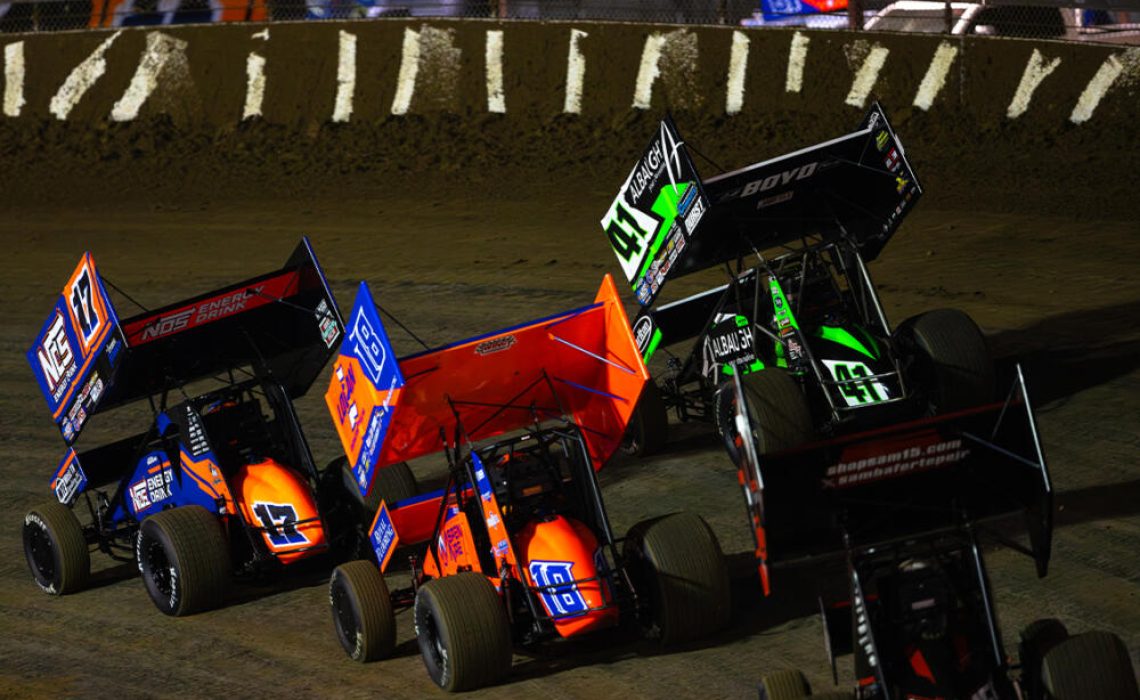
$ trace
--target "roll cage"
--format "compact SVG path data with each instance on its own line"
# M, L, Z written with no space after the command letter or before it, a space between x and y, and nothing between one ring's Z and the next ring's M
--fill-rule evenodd
M723 266L729 282L714 289L643 312L661 332L660 346L696 339L687 355L679 357L667 351L667 372L662 378L666 405L675 409L682 421L690 418L707 419L719 381L703 371L704 340L717 319L730 310L749 319L753 356L771 355L766 348L775 347L775 363L797 375L807 377L820 386L832 424L839 423L856 408L835 400L846 386L885 379L900 388L900 392L877 405L904 402L908 397L903 369L891 347L890 326L857 242L850 239L815 236L784 244L775 256L767 259L759 250ZM873 335L894 368L888 371L844 380L836 379L821 369L808 340L811 331L823 326L841 326L854 324ZM774 284L791 308L792 318L796 319L794 331L781 334L775 320L774 291L766 288ZM803 357L790 361L792 343ZM747 367L733 367L734 371L747 371Z
M428 540L428 556L438 559L442 531L450 507L457 506L466 515L478 552L483 574L498 581L512 625L523 628L523 642L553 635L555 617L545 611L537 596L596 582L611 593L611 601L582 610L582 614L626 604L637 598L612 529L581 427L561 406L554 409L506 404L498 406L499 410L525 410L531 413L533 424L514 435L482 445L471 444L458 409L468 402L449 400L456 418L453 447L444 446L449 468L432 538ZM514 533L532 518L555 514L572 516L589 527L598 540L597 575L544 586L527 583L514 556ZM501 517L506 525L507 554L497 564L491 553L503 543L495 543L490 523ZM551 383L550 377L544 372L535 382Z

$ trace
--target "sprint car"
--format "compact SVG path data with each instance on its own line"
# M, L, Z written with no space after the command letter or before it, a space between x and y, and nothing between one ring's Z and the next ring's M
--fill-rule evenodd
M593 304L396 360L366 284L361 285L326 399L362 497L369 497L376 470L442 451L449 467L443 489L392 503L382 500L369 533L376 561L361 560L338 566L330 580L330 602L336 635L348 656L361 662L384 658L395 648L395 609L412 607L420 652L431 680L451 692L499 682L510 670L513 645L574 637L635 621L665 645L708 635L726 624L730 610L728 570L714 534L698 515L676 513L637 524L620 540L613 533L595 473L618 447L628 419L648 378L611 278L607 275ZM397 546L410 546L411 587L390 591L385 575Z
M281 269L120 321L90 252L81 259L27 356L67 448L50 485L56 499L29 510L23 524L24 551L34 580L47 594L67 594L81 590L89 579L91 545L118 561L136 561L149 597L161 612L179 617L221 605L232 575L286 566L350 543L356 529L362 546L366 520L357 509L340 471L318 472L292 402L307 391L343 338L343 322L308 239L304 239ZM108 443L77 449L81 433L98 413L145 401L152 415L144 431Z
M1061 621L1046 618L1029 624L1020 634L1019 663L1014 665L1003 647L992 587L983 561L982 537L1033 557L1039 577L1047 573L1052 541L1052 487L1020 369L1012 389L1004 402L812 445L770 456L752 474L752 483L765 482L766 506L753 510L769 545L764 557L773 560L804 560L840 551L845 560L848 595L839 599L819 598L833 680L838 682L836 656L854 654L854 689L813 694L800 670L781 670L764 677L760 685L760 700L828 698L948 700L952 698L1030 700L1069 698L1137 698L1137 686L1127 649L1119 637L1103 631L1070 636ZM1029 538L1016 537L1020 518Z
M665 440L669 408L680 420L701 419L715 424L736 462L740 438L732 424L735 396L730 378L742 375L757 449L764 454L818 439L921 415L952 411L992 400L995 375L982 332L965 313L951 309L932 310L890 327L866 264L877 256L921 196L922 189L883 110L876 103L856 131L794 153L702 180L671 120L666 119L601 222L641 309L632 326L645 362L666 348L667 366L633 418L625 450L636 454L659 450ZM722 266L726 283L670 303L656 303L664 287L674 278ZM687 350L676 356L667 348L682 343Z

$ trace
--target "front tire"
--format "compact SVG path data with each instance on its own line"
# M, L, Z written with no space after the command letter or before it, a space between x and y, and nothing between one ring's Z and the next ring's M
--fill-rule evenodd
M200 506L184 506L159 512L143 521L136 542L136 559L149 596L160 611L169 616L184 616L219 607L223 602L230 577L231 565L227 543L217 517Z
M1019 657L1022 669L1022 681L1027 697L1033 700L1044 697L1041 676L1042 662L1045 655L1069 636L1065 624L1054 618L1046 618L1033 621L1019 632Z
M381 659L390 655L395 647L396 622L388 588L383 576L371 561L357 560L338 566L331 576L329 590L330 603L337 639L349 657L362 663Z
M45 592L52 595L67 595L81 590L86 586L90 573L90 555L83 529L71 509L56 501L49 501L34 508L25 515L22 533L25 554L29 568L37 585Z
M727 564L715 536L703 519L694 514L682 512L643 522L633 527L627 536L624 555L637 591L647 603L646 628L649 636L656 637L664 646L687 642L713 634L727 626L731 612L731 591Z
M415 601L415 627L422 656L429 675L438 686L447 691L471 690L493 684L505 677L510 670L512 655L509 622L501 599L490 582L480 573L466 572L430 581L419 588Z
M767 674L762 678L759 689L759 700L800 700L810 695L810 687L803 673L799 670L787 669Z
M660 391L655 382L651 380L644 385L640 399L631 416L621 443L622 454L633 457L644 457L659 453L664 449L668 434L668 418L667 409Z
M767 455L797 446L811 440L814 434L814 427L808 402L801 387L787 372L779 368L769 368L745 375L740 379L758 455ZM735 465L740 463L739 436L735 426L736 398L734 382L730 381L722 384L716 395L717 424L725 441L725 447Z
M912 363L910 380L919 387L919 393L926 397L929 411L933 414L949 413L987 403L993 400L995 389L994 367L982 332L968 315L958 309L936 309L908 319L895 332L901 351L910 356Z
M1074 700L1090 698L1101 700L1135 700L1140 697L1140 692L1127 648L1117 635L1103 631L1092 631L1070 637L1059 643L1045 654L1042 664L1042 680L1046 696L1054 700Z

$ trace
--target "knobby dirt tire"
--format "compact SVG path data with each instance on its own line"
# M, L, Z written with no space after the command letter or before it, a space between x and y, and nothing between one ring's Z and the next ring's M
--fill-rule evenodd
M361 663L387 658L395 648L396 622L388 587L377 566L372 561L358 560L339 565L334 571L330 579L329 591L330 605L337 639L350 658Z
M1093 631L1069 637L1052 648L1044 657L1042 664L1042 682L1048 697L1054 700L1073 700L1095 698L1099 700L1137 700L1140 696L1135 674L1127 648L1117 635L1104 631Z
M26 559L34 580L41 589L52 595L66 595L82 590L87 584L90 574L90 555L83 529L71 509L56 501L49 501L30 510L25 516L22 534Z
M758 455L772 454L810 441L814 435L814 427L808 402L800 385L786 372L779 368L769 368L742 376L742 387ZM725 446L734 463L739 464L740 449L735 423L735 389L732 381L723 383L717 394L717 422L725 441Z
M777 671L766 675L761 679L759 696L761 700L800 700L807 697L810 693L810 687L803 673L799 670L787 669Z
M666 406L656 383L651 380L644 385L641 397L630 418L621 446L623 454L633 457L643 457L659 453L664 449L668 435L668 416Z
M679 644L711 635L727 626L731 613L731 591L727 564L714 534L701 517L690 513L677 513L640 523L630 530L625 547L625 561L629 563L638 593L646 597L648 602L647 631L664 645Z
M224 601L232 569L228 546L218 517L199 506L182 506L157 513L143 521L136 542L136 559L148 593L158 609L169 616L185 616L219 607Z
M339 458L339 462L346 491L355 502L364 509L369 519L375 515L382 499L389 505L419 495L418 483L407 462L399 462L379 468L375 473L371 490L367 497L361 497L352 469L346 458Z
M1019 659L1021 663L1023 684L1028 698L1033 699L1041 698L1043 691L1041 672L1043 658L1050 650L1069 636L1065 625L1055 618L1044 618L1033 621L1021 630L1019 637Z
M995 379L993 363L984 337L980 329L968 315L956 309L937 309L919 315L905 321L896 332L904 349L913 353L914 367L911 378L927 396L932 413L947 413L987 403L993 400L995 391Z
M506 676L511 667L512 651L509 623L503 603L495 589L485 576L470 571L429 581L418 589L415 602L415 628L424 663L430 677L440 687L448 691L470 690L494 684Z

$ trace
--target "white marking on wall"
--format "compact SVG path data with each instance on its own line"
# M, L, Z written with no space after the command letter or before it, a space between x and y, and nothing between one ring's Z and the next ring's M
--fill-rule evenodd
M663 47L666 41L666 35L655 33L647 37L643 49L636 81L632 107L636 109L649 110L651 103L653 86L660 73L659 64Z
M958 53L958 47L946 41L942 41L937 48L917 91L913 104L917 108L928 111L944 86L950 69Z
M66 120L72 110L87 92L102 76L106 71L105 53L120 35L122 31L118 31L105 40L82 62L70 73L49 103L49 110L58 120Z
M23 107L26 103L24 97L25 61L24 42L20 41L4 46L4 63L5 69L3 107L4 115L10 117L18 117Z
M1070 121L1075 124L1082 124L1090 119L1104 96L1123 71L1124 67L1116 55L1110 55L1101 65L1080 96L1070 116ZM1136 48L1131 51L1140 51Z
M856 107L863 107L875 84L889 54L889 49L876 43L866 56L856 75L846 100L846 104Z
M251 51L247 58L246 71L247 75L247 85L245 102L243 108L242 120L262 116L262 109L266 84L265 70L266 60L262 55ZM267 28L251 35L251 39L259 39L267 42L270 37L269 29Z
M790 47L785 86L786 92L795 93L800 93L801 91L810 38L798 31L793 35Z
M1027 111L1034 92L1047 76L1051 74L1061 63L1061 58L1056 58L1046 63L1043 56L1038 49L1034 49L1026 66L1018 86L1007 110L1007 118L1016 119Z
M750 41L744 33L739 31L734 31L730 53L727 82L726 111L729 115L739 113L743 106L745 87L745 82Z
M581 105L586 67L585 59L580 48L580 42L589 33L572 28L570 35L565 98L563 112L577 114L581 113Z
M404 35L401 60L397 81L397 87L390 112L395 115L403 115L407 113L414 93L416 80L419 68L420 50L420 37L419 32L406 27Z
M488 111L494 113L506 113L506 108L503 84L503 30L489 30L486 35L485 58L486 67L487 105Z
M147 35L145 48L135 73L125 93L114 105L111 112L112 120L121 122L135 120L141 107L153 93L158 85L159 76L165 72L169 64L180 64L184 74L188 73L186 54L187 42L159 32L152 32Z
M339 35L338 66L337 73L337 90L332 121L341 123L349 121L353 112L353 106L356 76L356 35L340 30Z
M633 107L644 110L650 109L655 85L660 83L665 93L668 108L699 109L703 100L703 94L696 88L699 59L699 43L697 35L688 29L679 29L665 34L655 34L648 37L644 46L635 87Z
M246 69L247 75L247 87L242 120L262 116L262 110L266 80L264 70L266 62L264 57L256 53L251 52L248 56Z

